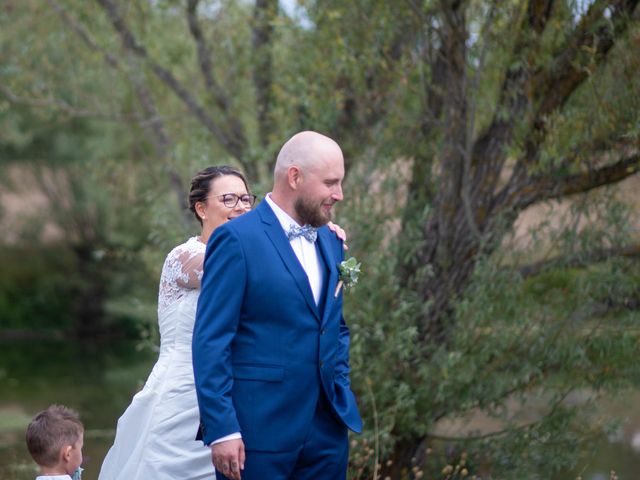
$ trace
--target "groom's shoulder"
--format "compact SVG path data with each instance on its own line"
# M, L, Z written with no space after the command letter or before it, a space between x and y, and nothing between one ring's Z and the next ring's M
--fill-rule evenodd
M233 231L239 232L243 232L246 230L254 230L261 221L260 216L256 210L252 210L228 222L222 226L228 228Z
M338 251L342 251L342 246L343 242L339 239L333 231L332 232L326 224L318 229L318 235L323 236L329 244L333 248Z

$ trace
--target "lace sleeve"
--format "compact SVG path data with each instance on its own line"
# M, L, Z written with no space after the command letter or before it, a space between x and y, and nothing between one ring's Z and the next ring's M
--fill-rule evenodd
M193 238L172 250L167 257L164 263L160 282L159 293L159 309L164 308L181 298L188 290L199 289L203 272L203 265L205 249L205 245L201 243Z
M196 289L200 287L203 271L204 252L199 252L185 251L180 254L177 260L181 266L181 274L177 276L176 281L179 286L189 289Z

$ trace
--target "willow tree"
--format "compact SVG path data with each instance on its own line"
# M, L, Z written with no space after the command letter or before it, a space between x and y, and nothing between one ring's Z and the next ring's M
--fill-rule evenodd
M336 2L316 6L318 26L326 26L326 44L334 34L345 47L347 60L335 83L343 100L335 131L352 135L359 145L374 146L378 155L410 160L405 209L394 211L402 217L395 270L378 276L364 295L375 295L385 282L397 283L382 309L365 309L379 318L364 324L377 330L376 322L406 321L407 328L386 331L411 337L411 345L395 339L406 348L396 352L373 334L361 334L375 345L366 353L384 357L374 364L385 373L368 372L385 394L378 395L378 409L385 399L388 433L395 441L385 473L399 479L426 455L435 420L477 408L490 411L503 410L507 400L532 394L550 399L546 420L516 429L513 424L502 433L515 445L532 444L504 463L513 465L535 455L533 445L548 435L556 435L557 448L561 431L570 432L567 417L556 416L570 390L605 383L603 372L615 370L619 380L630 373L624 364L637 349L637 339L627 337L623 326L611 337L599 337L591 328L579 333L566 328L551 328L521 303L520 319L509 325L512 337L506 341L498 331L513 314L494 308L488 319L476 318L478 329L467 332L468 323L458 323L462 315L482 317L482 312L469 310L472 280L480 261L494 255L521 212L534 205L584 194L636 174L640 166L637 107L640 99L636 56L626 52L637 50L637 1L564 2L531 0L508 2L405 2L401 8L381 2L359 2L348 7ZM638 246L601 245L579 255L583 262L602 260L603 256L637 254ZM564 366L561 359L575 358L568 345L571 336L588 346L571 382L571 361ZM610 299L620 309L638 309L637 293L632 300ZM519 276L510 284L486 276L480 280L516 290ZM558 335L536 336L541 325ZM622 356L611 355L615 337ZM482 352L482 343L496 347L492 353ZM461 377L455 387L444 375ZM483 367L494 373L493 380L483 374ZM556 466L549 456L546 466Z
M44 2L7 2L3 14L7 18L26 12L40 30L29 31L29 22L9 26L29 41L46 31L75 55L60 58L77 71L94 72L105 93L87 98L64 82L65 72L22 59L20 70L4 71L2 92L9 102L116 120L144 135L149 162L165 171L180 204L183 200L188 155L199 152L198 163L236 162L257 182L266 187L277 147L293 132L305 128L327 132L343 145L348 171L347 185L354 197L341 213L354 233L353 248L373 265L349 308L354 324L354 376L370 426L375 424L381 457L392 459L384 473L399 479L425 456L436 420L475 408L495 409L514 395L549 386L553 375L568 374L561 359L571 349L553 348L553 338L526 355L517 346L518 337L532 343L529 325L514 329L499 351L484 328L470 329L462 320L473 316L476 298L496 292L481 290L488 285L486 260L496 256L520 213L531 206L581 195L628 178L639 170L638 137L639 86L638 39L637 0L512 0L300 1L294 18L275 0L259 0L254 3L197 0L148 2L51 0ZM592 261L638 252L633 246L605 245L581 253L580 260ZM511 372L507 386L497 374L470 387L463 369L476 369L485 361L489 372ZM587 348L588 366L573 387L585 386L605 360ZM568 431L566 420L549 411L545 434ZM486 322L518 315L485 309L476 316ZM512 285L540 269L540 265L513 271ZM533 427L507 439L524 446L524 434L545 436ZM638 344L631 340L617 360L630 359ZM406 179L404 187L386 191L378 185ZM462 379L453 385L444 372L456 372ZM491 345L490 351L473 351L472 343ZM519 297L521 314L535 308ZM566 390L549 388L553 398L562 398ZM58 75L54 82L41 73L48 68ZM24 80L31 75L39 76L36 86ZM632 298L624 308L637 308L638 300ZM384 215L393 215L396 221L384 224ZM494 283L508 290L504 277ZM105 114L104 104L116 109Z

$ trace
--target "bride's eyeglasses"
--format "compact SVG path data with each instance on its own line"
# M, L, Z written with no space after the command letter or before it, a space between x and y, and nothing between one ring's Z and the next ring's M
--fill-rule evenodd
M238 202L242 202L242 205L246 208L251 208L254 204L256 200L256 196L252 194L239 195L232 193L228 193L219 195L215 196L222 199L222 203L228 208L235 208Z

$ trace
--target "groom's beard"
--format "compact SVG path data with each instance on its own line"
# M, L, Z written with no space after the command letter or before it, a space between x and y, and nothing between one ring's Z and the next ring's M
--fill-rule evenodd
M317 204L303 197L298 197L294 203L294 209L297 214L304 224L307 224L317 228L326 224L332 219L331 210L324 212L321 204Z

